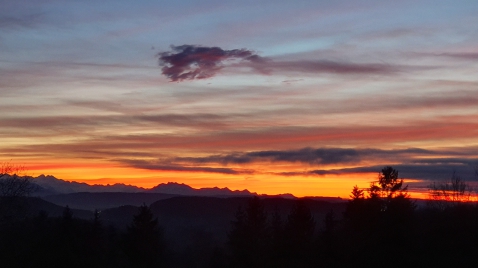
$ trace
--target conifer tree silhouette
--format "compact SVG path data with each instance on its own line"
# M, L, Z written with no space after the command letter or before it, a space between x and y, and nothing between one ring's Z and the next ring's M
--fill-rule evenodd
M269 236L268 231L267 216L264 210L262 201L258 197L254 197L249 200L245 212L240 207L236 213L236 220L232 222L233 227L229 235L229 245L232 251L233 258L233 262L232 266L237 267L263 267L265 261L265 257L268 244L268 240Z
M129 258L131 266L138 267L157 267L160 265L163 253L164 247L162 240L162 231L159 227L157 218L154 218L150 208L144 204L139 207L138 214L134 216L132 223L128 228L125 240L125 253Z
M310 256L316 223L311 213L304 200L297 200L287 219L285 226L285 236L286 254L291 265L294 263L306 266L305 263Z

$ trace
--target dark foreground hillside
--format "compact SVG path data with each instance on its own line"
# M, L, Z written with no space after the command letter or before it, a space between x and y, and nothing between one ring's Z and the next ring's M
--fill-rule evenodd
M474 267L478 261L478 208L475 204L463 203L451 203L446 206L425 206L418 209L408 200L397 199L383 207L373 199L357 199L344 203L332 203L307 199L259 198L236 197L232 198L190 197L183 196L159 200L148 206L124 206L95 213L58 206L37 198L23 199L19 211L2 218L0 226L0 258L2 267ZM1 199L2 204L8 201Z

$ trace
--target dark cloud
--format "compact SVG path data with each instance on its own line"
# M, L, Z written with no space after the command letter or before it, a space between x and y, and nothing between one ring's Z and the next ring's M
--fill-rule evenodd
M279 73L298 73L315 74L326 73L347 75L348 74L375 74L379 75L395 73L400 69L395 66L386 64L368 63L362 63L360 64L344 62L339 62L324 60L310 60L284 61L261 60L250 64L251 67L264 74L268 74L276 72Z
M30 14L22 16L0 16L0 28L7 29L12 29L31 28L39 23L41 23L43 18L43 14L37 13L33 14Z
M227 165L228 164L244 164L263 161L278 162L298 162L317 166L324 165L364 165L354 168L332 169L314 169L302 171L280 172L271 174L285 176L312 176L339 175L355 173L378 173L384 166L391 165L400 172L400 177L432 181L449 179L452 173L455 172L467 180L475 179L474 168L478 163L478 159L475 151L457 149L443 150L427 150L419 148L413 148L393 150L367 149L327 148L305 148L298 150L272 151L261 151L245 153L236 153L224 155L216 155L199 158L176 158L172 161L184 163L206 164L210 163ZM379 163L371 166L362 164L366 161ZM447 155L454 155L451 157L443 157Z
M146 169L151 170L174 171L200 172L212 173L229 174L235 175L240 174L251 174L254 172L250 170L239 170L228 168L203 167L199 166L182 166L182 165L159 161L132 160L118 160L121 162L135 168Z
M476 52L454 52L452 53L445 53L437 54L437 56L442 56L446 57L462 59L467 60L478 60L478 53Z
M233 66L239 67L248 67L258 73L268 75L274 73L297 73L316 74L321 73L344 74L388 74L396 72L399 68L387 64L369 63L359 63L340 62L325 60L314 60L278 61L271 58L261 57L250 50L242 49L224 50L218 47L207 47L192 45L183 45L179 46L171 46L172 51L158 53L160 66L162 66L162 73L172 81L178 81L209 78L213 76L224 67L223 63L236 59L241 61Z
M251 61L257 61L261 58L252 51L245 49L224 50L218 47L208 47L192 45L187 45L175 46L171 46L172 52L162 52L158 54L160 66L163 66L162 71L163 74L173 81L200 79L209 78L215 75L223 66L223 62L235 59Z
M297 150L271 151L260 151L244 153L235 153L223 155L216 155L198 158L177 158L176 161L181 161L193 163L207 163L234 164L240 164L263 161L278 162L296 162L305 163L313 165L322 164L347 164L358 163L363 160L382 159L394 159L403 158L408 155L414 155L418 154L422 155L435 154L434 152L418 148L413 148L398 150L361 149L333 148L321 148L317 149L309 148L304 148Z
M299 82L305 80L303 79L290 79L282 81L282 83L290 84L291 83Z
M452 59L470 61L474 61L478 60L478 52L426 52L412 52L407 54L411 56L412 57L434 57L432 58L441 57L448 58Z
M394 164L390 166L399 171L399 176L402 178L409 178L430 181L449 180L454 172L463 179L469 181L478 179L474 173L474 167L473 160L466 160L467 163L459 164L458 161L452 160L450 163L444 162L432 164ZM363 166L364 167L325 170L321 169L305 171L301 173L281 174L286 176L309 175L319 175L319 176L331 174L335 175L355 173L379 173L381 169L389 164L384 163L383 165ZM478 159L474 159L474 163L478 163Z

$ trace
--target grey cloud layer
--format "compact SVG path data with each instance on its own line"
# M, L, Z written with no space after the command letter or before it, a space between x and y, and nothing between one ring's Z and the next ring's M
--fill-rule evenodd
M454 172L463 179L469 181L478 179L475 174L478 163L478 158L462 160L460 162L457 158L448 163L444 162L432 164L394 164L393 167L399 171L400 177L407 178L430 181L449 180ZM385 164L383 165L378 165L350 168L327 170L320 169L303 172L297 173L299 172L282 173L281 175L287 176L308 175L319 175L319 176L331 174L338 175L352 173L378 173Z
M298 172L281 172L272 174L286 176L319 176L331 174L370 173L378 172L385 165L391 165L399 171L402 177L426 180L435 180L448 179L453 171L467 179L473 179L474 169L478 168L478 156L474 150L459 148L437 151L414 148L395 150L365 149L323 148L316 149L305 148L297 150L271 151L260 151L244 153L236 153L203 157L178 157L154 161L132 160L120 160L125 164L137 168L161 170L186 171L204 172L230 174L252 174L257 172L250 170L239 170L225 167L221 168L207 166L212 164L216 165L243 164L263 162L286 162L293 163L298 162L310 165L312 169ZM335 169L313 169L325 165L350 165L351 163L360 167ZM363 163L363 161L372 161L380 164L368 165ZM445 155L454 155L451 157L439 157Z
M269 162L296 162L313 165L346 164L352 164L367 160L371 160L375 161L380 160L384 162L401 161L413 162L425 164L438 163L449 163L457 160L460 165L464 163L465 159L445 158L440 158L441 162L437 159L422 159L414 160L413 157L420 156L435 156L448 155L475 156L475 153L467 151L434 151L417 148L412 148L397 150L363 149L335 148L305 148L297 150L291 150L259 151L244 153L236 153L194 158L175 158L174 161L193 163L216 163L225 165L232 164L241 164L266 161Z

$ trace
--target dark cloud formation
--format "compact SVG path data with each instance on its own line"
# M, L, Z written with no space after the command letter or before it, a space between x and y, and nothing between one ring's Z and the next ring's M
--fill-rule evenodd
M162 73L172 81L188 80L209 78L215 75L222 67L223 62L236 59L251 61L259 61L261 58L252 51L245 49L224 50L218 47L208 47L192 45L187 45L175 46L171 46L172 52L162 52L158 54L160 66L163 66Z
M418 57L424 57L439 58L439 57L465 61L474 61L478 60L478 52L470 52L456 51L453 51L449 52L409 52L408 55L415 58Z
M4 16L0 15L0 28L7 29L13 29L30 28L36 25L41 22L43 18L43 14L41 13L37 13L33 14L30 14L22 16Z
M465 150L428 150L417 148L400 149L392 150L368 149L326 148L313 149L309 147L297 150L273 151L261 151L245 153L237 153L222 155L216 155L199 158L175 158L170 161L192 165L197 164L201 165L214 164L244 164L264 161L275 162L299 162L313 166L330 165L362 165L354 168L330 169L312 169L304 171L278 172L272 174L284 176L309 176L338 175L357 173L378 173L385 165L391 165L400 172L401 177L433 181L450 179L451 173L455 172L466 180L478 179L475 175L474 169L478 169L478 159L476 152ZM372 165L366 165L362 161L371 161L380 164ZM453 155L453 157L442 157L445 155Z
M388 151L375 149L342 149L338 148L316 149L306 148L301 150L289 151L268 151L226 155L222 156L212 156L201 158L175 158L152 161L138 160L120 160L121 163L137 168L154 170L175 171L216 173L233 175L248 174L256 174L257 171L246 169L236 169L224 167L211 167L207 164L245 164L262 160L286 162L299 162L313 164L317 166L324 164L348 164L357 163L365 159L375 159L379 164L361 166L352 168L330 169L313 169L302 171L280 172L271 174L283 176L310 176L341 175L357 173L378 173L385 166L390 165L399 171L401 178L409 178L430 181L448 180L454 172L466 181L478 180L475 172L478 168L478 159L475 155L469 158L451 157L438 159L436 156L446 153L415 148ZM401 163L393 163L392 159L404 161ZM472 155L464 151L463 155ZM431 158L420 158L428 155ZM415 160L416 156L422 156ZM371 176L371 180L376 179Z
M449 163L441 162L443 163L429 164L395 164L391 166L399 171L400 178L409 178L430 181L441 181L450 179L453 174L454 173L467 181L477 180L478 179L475 175L474 170L476 163L478 163L478 159L474 159L472 160L467 160L462 164L457 164L455 160ZM382 165L364 166L363 167L325 170L320 169L312 170L300 173L286 173L280 174L286 176L309 175L319 175L319 176L331 174L335 175L355 173L378 173L386 164Z
M251 63L250 66L255 69L260 73L266 74L277 73L296 73L315 74L326 73L343 75L364 74L374 74L379 75L390 74L398 71L398 67L386 64L368 63L360 63L362 64L344 62L340 62L325 60L309 60L283 61L263 60L261 61Z
M215 173L236 175L241 174L251 174L254 172L251 170L239 170L228 168L203 167L193 166L185 166L177 164L167 163L159 161L133 160L125 159L118 161L133 167L143 169L153 170L172 171L200 172Z
M449 53L442 53L437 55L446 57L455 58L466 60L471 60L473 61L478 60L478 53L474 52L451 52L453 53L447 52Z
M159 59L159 65L162 66L162 73L172 81L177 81L209 78L214 76L218 71L224 67L223 63L227 61L237 59L241 61L234 66L245 67L249 67L257 73L268 75L274 73L297 73L316 74L321 73L344 74L389 74L398 71L398 67L380 63L359 63L340 62L325 60L312 60L276 61L271 58L261 57L250 50L242 49L224 50L218 47L208 47L184 44L180 46L171 46L172 51L158 53Z
M419 154L421 155L434 154L434 152L418 148L413 148L398 150L361 149L335 148L321 148L317 149L309 148L305 148L297 150L271 151L260 151L244 153L235 153L223 155L216 155L199 158L177 158L174 160L195 163L218 163L226 165L229 164L240 164L263 161L278 162L299 162L313 165L322 164L349 164L358 163L362 160L403 158L408 155L414 155Z

